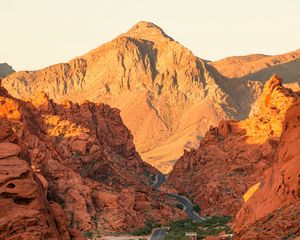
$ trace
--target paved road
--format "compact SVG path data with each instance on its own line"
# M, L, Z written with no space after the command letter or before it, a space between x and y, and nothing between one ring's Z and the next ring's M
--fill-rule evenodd
M185 211L192 220L196 222L201 222L205 220L205 218L201 217L198 213L193 210L193 205L191 201L187 198L184 196L183 196L176 194L167 194L174 198L178 201L185 207Z
M158 190L159 190L160 185L166 180L165 176L162 174L156 174L155 177L155 181L153 185L152 186Z
M151 236L151 240L164 240L167 233L167 228L157 228L159 229L154 229Z
M177 194L173 194L169 193L168 195L174 198L184 206L185 210L185 211L192 220L196 222L201 222L205 220L206 219L202 217L197 213L193 210L193 205L191 201L187 198L184 196L179 195ZM153 231L151 236L151 240L164 240L167 233L167 229L165 228L158 228ZM152 185L159 191L160 186L166 179L164 175L162 174L157 174L156 176L155 183Z

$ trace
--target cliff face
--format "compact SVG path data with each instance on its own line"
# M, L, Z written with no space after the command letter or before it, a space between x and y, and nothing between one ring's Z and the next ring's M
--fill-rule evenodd
M265 84L263 92L250 118L239 122L235 121L222 121L217 128L210 128L201 142L199 148L186 152L176 163L167 181L168 185L173 187L180 193L191 196L200 206L203 214L218 215L234 215L244 204L243 196L251 186L261 181L264 171L270 167L277 160L274 160L274 153L277 148L279 138L283 128L283 122L287 111L295 102L297 98L297 94L282 86L282 81L276 76L274 76Z
M143 158L165 172L169 171L175 160L182 154L183 150L197 146L198 139L205 134L210 125L215 125L222 119L246 117L250 110L251 105L260 93L260 83L253 82L225 79L214 68L195 56L187 49L164 33L162 29L151 23L145 22L140 22L127 32L121 35L112 41L101 46L80 57L74 59L67 63L54 65L37 71L23 72L17 72L2 80L2 85L14 96L20 98L26 98L39 91L45 91L51 98L61 101L68 99L76 102L80 102L86 99L96 102L104 102L120 109L122 118L135 137L134 141Z
M261 181L260 187L245 204L236 216L234 223L234 228L238 239L264 239L276 236L281 239L288 236L292 238L300 235L299 217L300 215L300 155L299 143L300 131L300 94L295 102L288 110L283 125L283 129L276 152L274 156L274 163L271 168L267 169L264 173L264 177Z
M47 195L47 186L42 176L35 174L31 168L27 152L17 144L17 137L10 123L5 119L1 118L0 123L0 210L0 239L70 239L65 217L58 214L62 210L60 206L53 202L49 202L46 197Z
M62 104L56 104L44 93L23 101L12 98L5 90L1 88L0 105L0 116L10 125L12 130L7 129L1 125L1 137L11 143L8 147L0 143L1 167L0 171L3 175L0 202L4 206L5 211L12 209L23 218L30 217L32 226L30 232L35 232L56 238L56 234L66 233L64 239L68 239L69 233L97 230L100 234L108 230L119 231L129 231L142 227L148 220L163 222L182 217L183 213L168 202L166 196L147 186L150 175L157 173L156 169L142 161L134 146L131 133L125 126L120 118L119 111L104 104L98 104L87 102L80 105L67 101ZM6 226L17 224L19 220L9 218L5 213L0 212L0 229L6 229L3 234L8 238L14 237L15 232ZM19 157L19 145L25 155ZM60 216L59 221L55 228L56 215ZM11 131L15 132L13 136L6 134ZM44 229L46 224L50 225L48 229ZM8 149L16 150L11 153ZM51 211L55 212L52 217Z
M15 72L11 66L10 66L6 63L0 63L0 79L3 78L12 73Z

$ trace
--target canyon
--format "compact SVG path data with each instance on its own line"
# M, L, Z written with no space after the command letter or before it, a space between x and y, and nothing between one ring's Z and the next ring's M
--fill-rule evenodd
M187 197L200 208L201 217L208 218L212 216L232 216L233 239L292 239L300 235L300 164L300 153L298 148L300 136L300 73L299 69L300 50L273 56L259 54L231 57L215 61L201 59L165 33L161 28L150 22L141 21L125 33L93 50L66 63L59 63L40 70L15 72L8 64L0 64L0 209L0 239L83 239L92 233L100 236L118 233L131 233L146 226L167 225L176 220L187 218L187 214L179 207L175 199L170 197L170 193ZM168 174L159 191L153 184L155 176L162 176L161 173Z
M98 105L87 101L81 105L67 101L63 104L55 104L44 92L26 101L19 100L10 96L5 89L1 88L0 93L1 140L0 147L0 205L1 209L0 218L0 239L16 239L34 236L38 239L68 239L96 229L102 234L107 231L131 231L143 227L145 222L150 221L165 223L184 216L184 213L175 207L171 200L148 185L149 177L159 171L142 161L132 142L132 135L122 122L118 110L103 104Z

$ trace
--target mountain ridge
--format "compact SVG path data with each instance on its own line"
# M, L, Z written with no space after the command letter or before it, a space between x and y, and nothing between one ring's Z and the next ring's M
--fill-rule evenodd
M3 79L1 83L14 97L25 98L39 91L44 91L56 101L62 102L67 99L77 102L83 102L87 99L94 102L103 102L120 109L122 118L134 135L134 141L143 158L164 172L169 172L176 159L180 157L184 149L189 149L198 145L198 138L202 138L211 125L216 126L221 119L243 119L250 113L252 105L261 93L262 84L257 81L249 81L245 79L229 79L221 75L215 67L206 61L196 56L189 50L171 38L160 28L154 24L143 21L138 23L129 30L113 40L98 47L93 50L66 63L54 65L40 70L27 72L17 72Z

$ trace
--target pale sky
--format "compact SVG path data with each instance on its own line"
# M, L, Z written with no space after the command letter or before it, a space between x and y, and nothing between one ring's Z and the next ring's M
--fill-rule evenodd
M278 54L300 49L300 0L163 0L0 0L0 62L7 62L16 70L34 70L53 64L67 61L111 40L121 33L126 31L139 21L143 20L152 22L159 26L170 36L191 50L197 56L206 59L215 60L234 55L243 55L253 53Z

